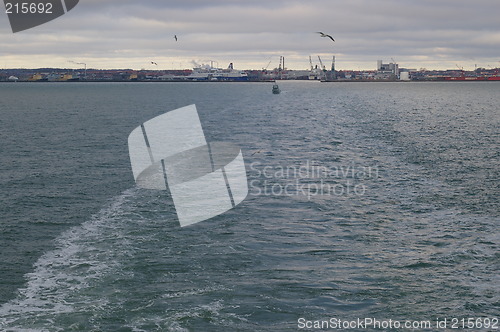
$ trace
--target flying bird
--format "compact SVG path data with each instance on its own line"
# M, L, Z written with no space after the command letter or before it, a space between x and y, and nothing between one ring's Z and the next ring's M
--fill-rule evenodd
M174 36L175 41L179 40L178 39L176 35L174 35Z
M318 33L322 36L320 37L326 37L330 38L333 42L335 42L334 38L330 35L326 34L322 32L316 32Z
M157 63L152 61L151 60L151 64L157 65Z

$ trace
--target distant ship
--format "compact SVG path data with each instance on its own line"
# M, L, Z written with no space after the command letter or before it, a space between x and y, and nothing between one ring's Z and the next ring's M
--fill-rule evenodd
M500 81L500 76L460 76L456 77L444 77L444 80L449 81Z
M482 74L471 75L467 76L462 70L462 72L460 76L445 76L443 79L447 81L500 81L500 74L498 70L497 68L493 74L480 75Z
M184 79L199 81L248 81L248 75L245 71L235 70L233 67L233 63L230 63L227 69L217 68L207 65L197 67L193 69L191 75L181 77Z
M272 88L272 93L275 94L280 94L281 91L278 85L275 83Z

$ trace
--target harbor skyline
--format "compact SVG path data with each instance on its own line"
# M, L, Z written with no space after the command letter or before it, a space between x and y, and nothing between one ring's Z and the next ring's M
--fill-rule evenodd
M462 0L418 1L402 1L386 0L376 1L358 0L347 3L338 1L316 0L303 3L292 1L276 1L271 3L259 0L247 2L221 0L208 3L193 0L175 4L156 1L140 2L111 0L104 2L90 1L81 2L69 13L49 23L18 33L12 33L6 13L0 14L0 68L84 68L116 69L123 68L154 70L169 70L193 68L203 63L225 68L231 62L238 69L270 69L278 67L280 55L286 58L286 67L292 69L306 69L310 67L309 56L317 63L317 55L321 56L327 67L335 54L337 69L365 70L372 68L375 59L392 60L407 68L447 69L458 68L473 70L477 67L496 68L500 66L498 47L500 40L499 24L496 14L500 9L500 3L492 0L468 1ZM335 42L319 37L318 30L330 34L335 38Z

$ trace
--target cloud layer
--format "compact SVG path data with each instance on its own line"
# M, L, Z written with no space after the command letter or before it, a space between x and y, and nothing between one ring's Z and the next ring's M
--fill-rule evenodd
M321 55L326 62L331 61L331 56L336 55L338 69L373 69L378 59L389 61L393 58L405 68L456 68L456 64L470 70L476 65L483 67L498 67L500 58L500 1L496 0L319 0L301 1L279 0L270 1L256 0L190 0L176 1L154 0L133 1L129 0L82 0L76 8L59 19L30 30L12 34L5 14L0 14L0 66L33 68L50 66L57 67L73 67L71 61L87 63L89 68L148 68L150 61L156 61L161 69L190 68L193 60L203 62L215 61L222 67L233 61L237 68L263 68L271 61L270 67L277 66L280 54L287 58L287 68L304 69L309 66L309 55ZM320 38L316 31L323 31L336 37L335 43L325 38Z

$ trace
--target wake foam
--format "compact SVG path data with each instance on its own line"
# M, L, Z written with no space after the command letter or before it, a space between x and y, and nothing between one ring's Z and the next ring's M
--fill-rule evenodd
M55 240L56 248L40 257L34 265L34 271L25 275L27 282L24 288L19 290L17 298L5 304L0 307L0 329L12 331L46 331L63 330L64 328L57 329L54 325L54 317L72 313L80 309L79 307L86 302L85 298L81 298L87 288L91 288L94 282L118 270L120 266L120 252L114 251L112 247L118 241L123 239L125 218L129 212L127 206L128 202L136 195L136 190L130 188L112 200L111 204L89 220L64 232ZM93 303L94 311L107 303ZM27 326L36 327L32 330Z

